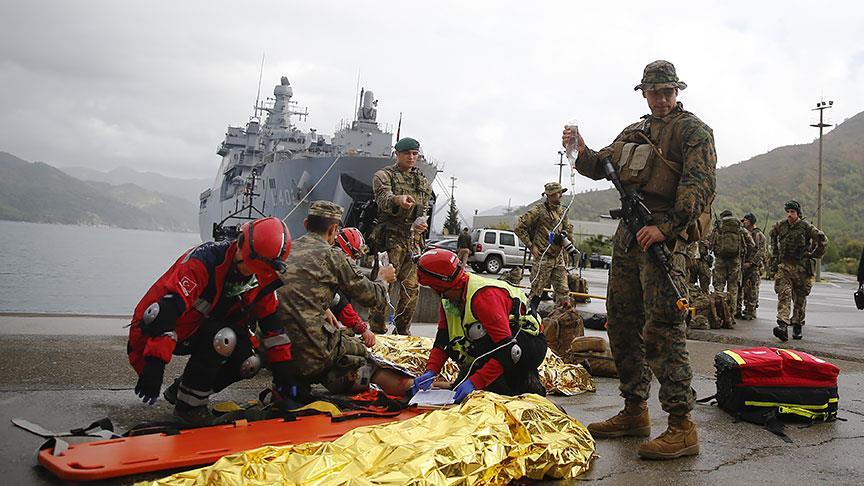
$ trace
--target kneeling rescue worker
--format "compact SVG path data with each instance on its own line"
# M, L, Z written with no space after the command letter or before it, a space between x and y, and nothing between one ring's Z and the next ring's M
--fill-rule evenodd
M277 218L269 217L245 223L237 240L204 243L187 251L154 283L136 307L131 323L127 347L128 359L139 376L134 392L146 403L153 404L157 400L163 380L165 366L174 355L190 354L176 393L175 416L193 425L207 424L214 418L208 407L209 396L238 380L254 376L261 367L261 359L255 351L253 332L256 320L264 332L266 352L270 360L290 359L290 341L274 320L277 303L274 290L282 283L276 279L276 272L283 268L291 247L291 237L287 226Z
M538 368L545 358L547 347L539 317L528 314L528 299L521 290L505 282L467 273L457 255L451 251L435 249L423 253L418 260L418 275L419 283L430 287L442 296L440 317L437 334L426 367L427 371L415 379L411 392L428 389L449 357L458 362L460 370L456 383L454 400L458 403L474 390L486 390L505 395L515 395L526 393L545 395L545 388L540 380Z

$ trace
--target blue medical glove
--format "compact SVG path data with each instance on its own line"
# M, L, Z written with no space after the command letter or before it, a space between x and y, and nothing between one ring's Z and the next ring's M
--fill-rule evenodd
M475 391L475 387L470 379L466 379L455 389L454 400L455 403L461 403L471 392Z
M436 376L436 372L428 370L422 374L415 379L412 386L411 393L412 396L416 394L419 391L424 390L428 390L431 386Z

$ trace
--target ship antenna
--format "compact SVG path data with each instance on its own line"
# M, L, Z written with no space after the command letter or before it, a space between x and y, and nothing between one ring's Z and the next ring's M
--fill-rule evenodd
M265 58L266 52L262 51L262 56L261 67L259 73L259 80L254 109L254 116L258 116L258 107L260 99L260 94L263 76L263 71L265 62Z
M355 91L355 98L354 117L354 121L357 121L357 114L359 109L360 97L360 86L361 72L358 67L358 73Z
M396 138L397 143L400 139L401 130L402 116L402 112L400 112L399 121L398 121L396 137Z

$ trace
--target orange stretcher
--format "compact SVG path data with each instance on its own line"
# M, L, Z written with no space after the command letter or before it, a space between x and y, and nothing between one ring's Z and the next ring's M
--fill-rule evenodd
M424 412L415 408L409 408L385 417L363 417L346 420L344 416L334 420L328 415L297 416L296 420L273 419L250 422L241 419L231 424L184 430L174 435L159 433L75 444L71 444L56 456L50 447L39 451L37 462L63 480L76 481L90 481L165 470L189 468L211 464L224 456L266 446L280 446L317 441L331 441L358 427L410 419Z

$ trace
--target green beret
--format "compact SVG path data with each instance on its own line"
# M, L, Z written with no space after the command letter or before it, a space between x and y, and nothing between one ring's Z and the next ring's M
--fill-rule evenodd
M419 142L414 139L409 137L405 137L400 139L394 146L395 151L402 152L412 150L418 150L420 146Z
M751 212L752 213L748 213L742 218L750 221L752 224L756 224L757 220L756 216Z
M308 215L337 220L337 221L341 221L343 211L342 207L330 201L320 200L311 203Z

